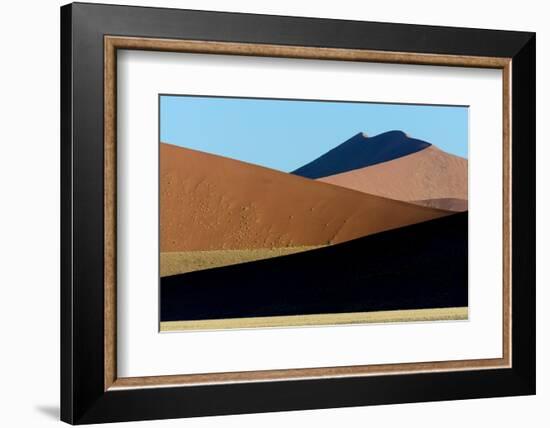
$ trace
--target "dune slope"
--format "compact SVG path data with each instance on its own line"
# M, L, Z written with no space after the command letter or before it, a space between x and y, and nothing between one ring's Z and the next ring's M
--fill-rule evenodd
M427 199L423 200L411 201L412 203L420 205L425 206L447 210L457 212L468 211L468 201L464 199L450 198L439 198L437 199Z
M395 201L383 198L218 156L161 143L160 154L161 171L160 184L160 252L205 250L266 248L332 244L448 215L447 211Z
M432 146L418 152L376 165L320 178L320 181L371 194L404 201L409 201L425 205L432 205L441 208L460 211L467 207L468 191L468 160L447 153L434 146ZM422 202L427 200L441 200L438 202Z
M446 217L368 236L347 242L314 250L270 259L165 277L161 279L161 298L160 315L161 321L174 321L337 313L456 307L468 307L468 213L458 213Z

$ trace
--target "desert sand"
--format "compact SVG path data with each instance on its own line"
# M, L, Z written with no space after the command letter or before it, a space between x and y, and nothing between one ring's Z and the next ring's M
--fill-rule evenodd
M450 308L439 308L404 310L381 311L329 314L301 315L257 317L210 320L178 321L166 321L160 323L160 330L164 332L188 330L213 330L217 329L273 327L355 324L408 322L444 321L451 320L468 320L468 307L452 307Z
M208 269L276 257L312 250L321 246L298 246L294 247L227 250L194 251L160 253L160 276L162 277L200 270Z
M464 199L450 198L439 198L437 199L427 199L423 200L411 201L412 203L429 207L443 209L451 211L460 212L468 210L468 200Z
M341 187L342 183L347 184L353 180L342 180L337 177L320 182L231 159L161 143L160 152L161 175L160 180L160 252L294 247L324 245L342 242L375 233L448 215L448 211L406 203L364 193L366 189L362 185L356 190ZM410 192L407 197L414 200L432 198L421 192ZM383 169L379 174L386 177Z
M468 188L468 161L463 158L447 153L434 146L430 146L414 153L382 163L329 176L318 179L319 181L336 185L373 195L377 195L397 200L416 203L420 205L457 211L467 210Z
M386 311L468 307L468 212L451 215L307 251L245 263L163 277L160 282L160 322L179 321L217 320L238 318L355 313Z

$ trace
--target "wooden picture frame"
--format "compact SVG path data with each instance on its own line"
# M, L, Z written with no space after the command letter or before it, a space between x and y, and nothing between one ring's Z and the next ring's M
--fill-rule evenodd
M532 394L535 390L535 34L531 33L377 23L88 4L75 3L61 8L61 127L62 250L61 337L61 419L74 424L258 412ZM393 63L502 69L503 77L503 279L503 358L413 363L352 366L124 378L117 376L116 361L116 128L116 53L119 49Z

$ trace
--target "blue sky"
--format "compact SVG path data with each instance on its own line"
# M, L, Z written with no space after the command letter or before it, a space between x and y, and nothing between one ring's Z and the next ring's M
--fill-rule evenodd
M440 106L289 100L161 95L160 100L160 139L164 142L256 164L287 172L291 171L307 163L360 132L373 136L391 130L402 130L410 136L434 144L445 151L467 158L468 142L468 108L461 106Z

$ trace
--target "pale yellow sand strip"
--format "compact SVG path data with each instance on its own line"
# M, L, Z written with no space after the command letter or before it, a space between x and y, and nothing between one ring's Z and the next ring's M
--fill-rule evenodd
M326 314L283 316L258 317L189 321L172 321L160 323L160 332L166 332L188 330L200 330L237 329L267 327L309 326L349 324L407 322L454 320L468 320L468 307L453 307L451 308L440 308L409 310L400 310L346 313L336 314Z
M323 247L324 246L295 246L293 247L263 248L253 249L229 250L190 251L182 252L162 252L160 255L160 277L225 266L293 254Z

